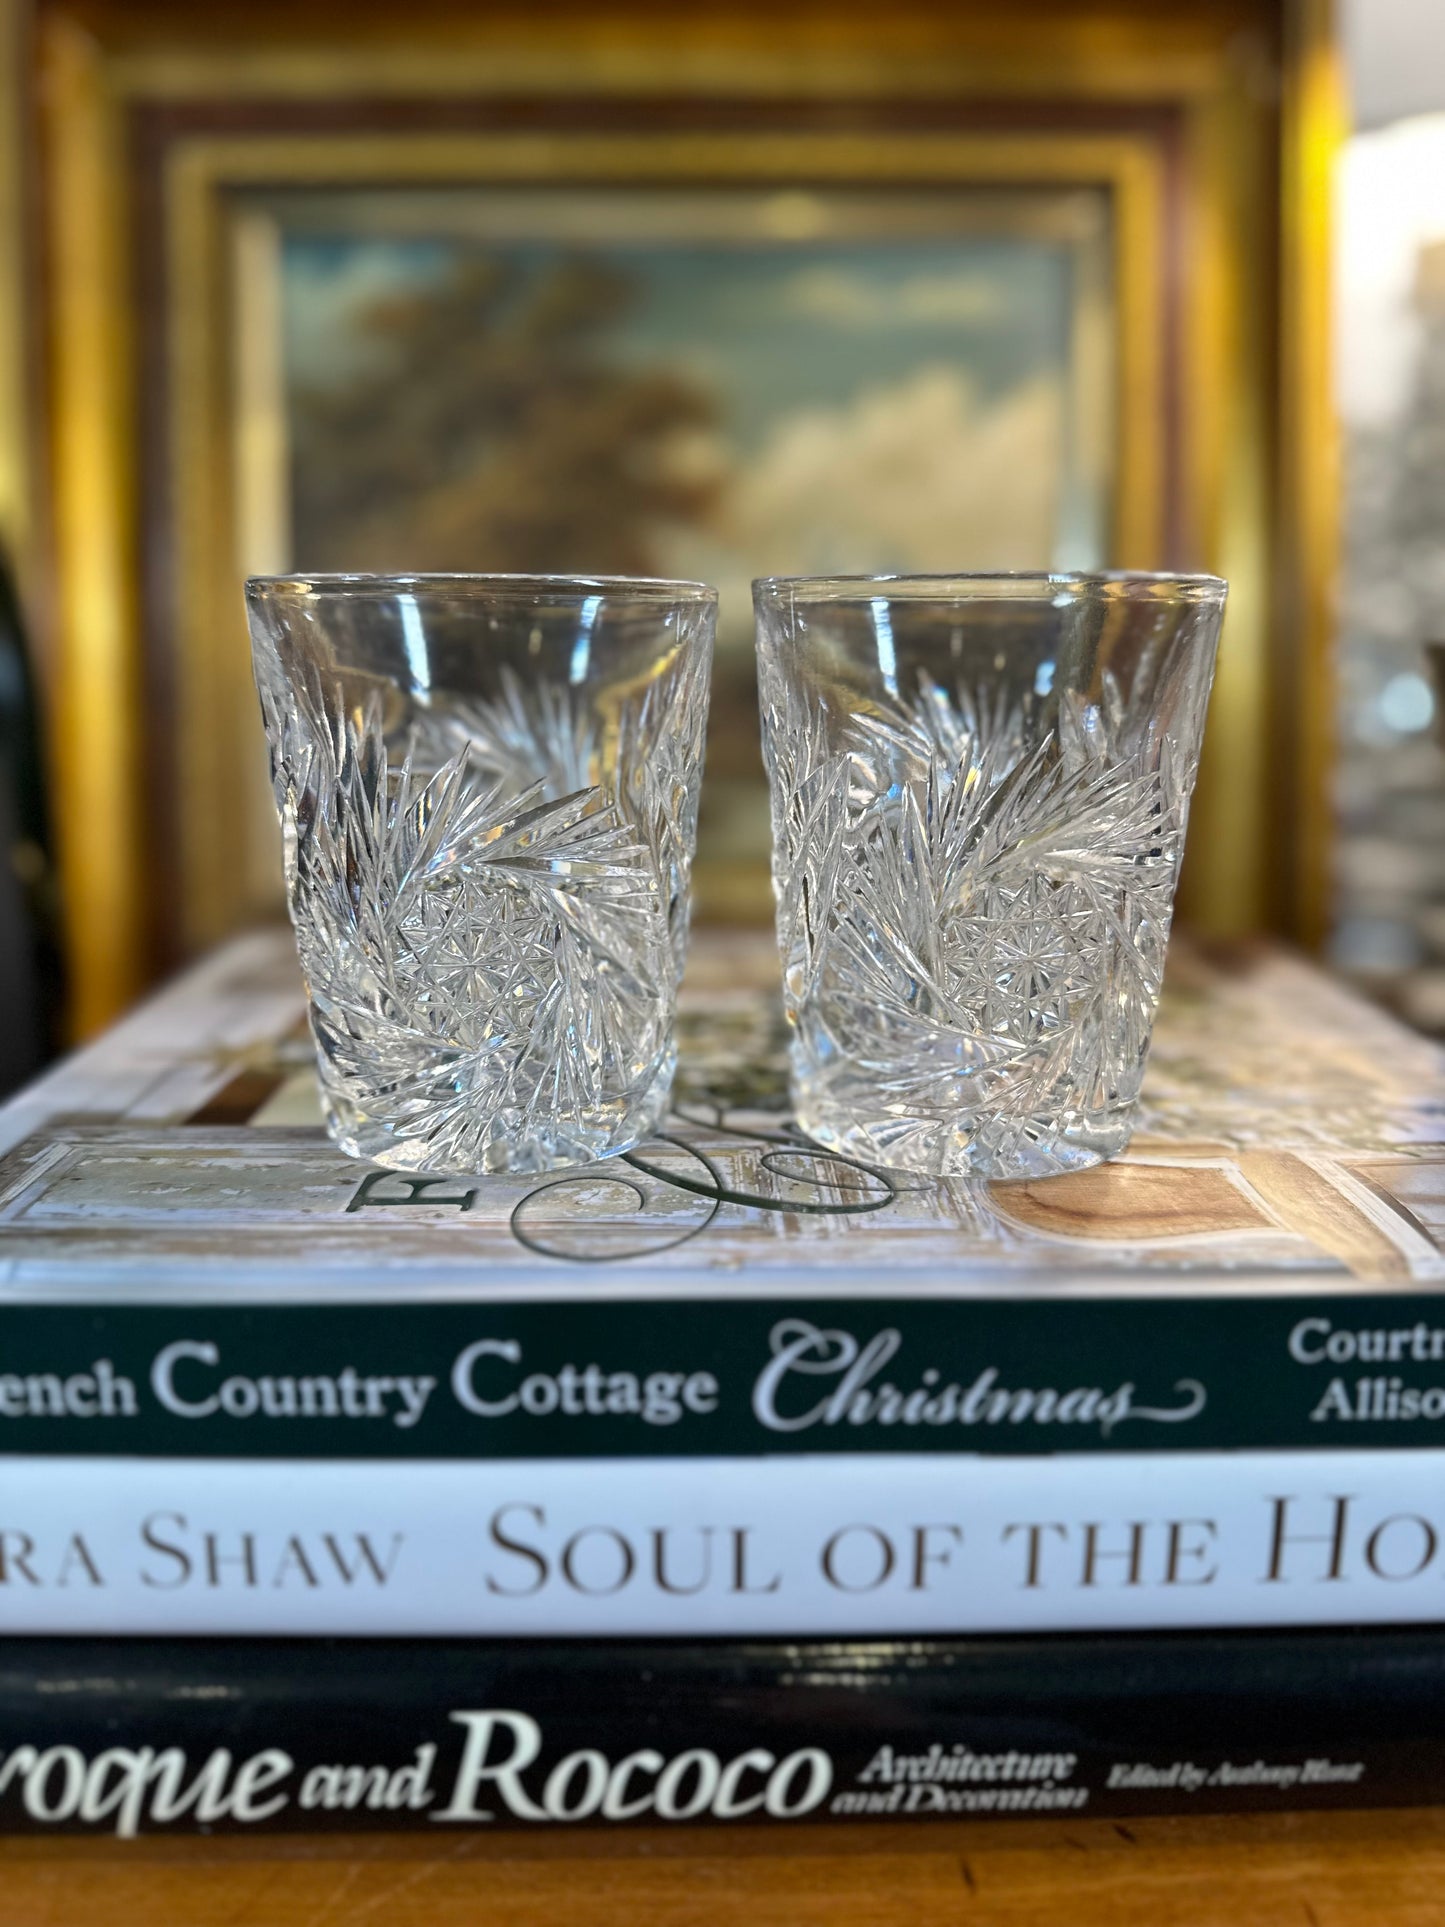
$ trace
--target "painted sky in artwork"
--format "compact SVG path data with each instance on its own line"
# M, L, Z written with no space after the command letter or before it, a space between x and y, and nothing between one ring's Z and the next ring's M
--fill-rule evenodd
M604 333L608 348L620 361L665 362L688 370L717 388L740 453L752 454L780 417L797 408L838 405L861 388L903 381L922 364L964 365L984 396L996 395L1042 372L1059 373L1068 355L1071 262L1064 247L1032 240L980 239L797 245L608 245L596 251L625 271L635 286L633 307ZM285 240L286 367L293 381L328 385L348 380L362 357L354 323L369 302L439 283L466 242L292 235ZM492 246L536 278L558 257L558 244Z
M944 237L795 244L608 242L589 251L631 284L625 309L598 329L595 347L620 372L665 367L714 399L716 425L688 457L725 477L710 525L657 531L659 567L738 580L750 570L1030 566L1097 561L1086 549L1101 521L1101 505L1069 499L1068 376L1074 261L1066 245L1030 237ZM284 243L285 362L292 387L326 392L364 379L378 351L359 324L375 302L442 288L467 250L504 258L516 275L520 302L575 245L293 234Z

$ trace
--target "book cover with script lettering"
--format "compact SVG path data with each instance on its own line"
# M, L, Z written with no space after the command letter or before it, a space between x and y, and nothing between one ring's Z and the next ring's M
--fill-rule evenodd
M0 1113L0 1626L7 1630L323 1633L871 1634L1438 1619L1445 1586L1445 1239L1445 1056L1293 958L1265 949L1218 953L1176 946L1136 1142L1112 1165L1039 1184L918 1184L811 1147L788 1119L772 947L758 938L700 941L684 995L682 1074L665 1134L610 1164L542 1179L419 1179L354 1164L321 1131L292 944L280 931L236 942Z

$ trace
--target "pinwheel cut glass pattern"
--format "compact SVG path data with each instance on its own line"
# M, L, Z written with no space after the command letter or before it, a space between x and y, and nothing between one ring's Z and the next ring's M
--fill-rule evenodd
M773 806L775 891L798 1120L811 1137L864 1163L940 1174L1022 1179L1090 1165L1128 1142L1157 1001L1225 587L1215 578L989 577L759 584L759 686Z
M282 830L289 901L306 981L328 1127L346 1151L416 1172L535 1171L581 1163L627 1149L648 1135L665 1109L675 1068L674 1009L685 950L714 607L712 593L685 585L472 578L322 579L252 584L249 596L256 668Z

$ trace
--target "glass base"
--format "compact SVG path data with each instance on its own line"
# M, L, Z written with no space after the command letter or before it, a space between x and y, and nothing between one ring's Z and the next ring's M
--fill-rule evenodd
M1059 1113L1035 1118L960 1116L944 1118L916 1114L860 1116L813 1104L804 1096L796 1097L796 1120L805 1134L820 1145L861 1164L937 1178L1004 1181L1037 1179L1088 1169L1124 1151L1132 1134L1137 1109L1133 1102L1099 1111Z
M501 1115L484 1131L468 1132L469 1160L461 1161L452 1147L440 1147L428 1137L366 1111L345 1096L327 1091L324 1102L327 1129L334 1143L348 1155L392 1170L425 1176L465 1178L488 1175L533 1175L572 1169L621 1155L649 1139L667 1112L676 1062L672 1052L641 1100L593 1119L528 1117L525 1132L516 1119Z

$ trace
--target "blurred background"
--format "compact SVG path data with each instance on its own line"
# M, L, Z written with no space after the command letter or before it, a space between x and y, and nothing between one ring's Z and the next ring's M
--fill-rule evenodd
M280 908L278 851L239 598L245 573L286 569L619 571L709 578L724 596L697 889L703 919L767 921L767 819L757 745L747 581L754 573L1125 566L1217 569L1233 590L1181 901L1198 930L1305 942L1416 1023L1445 1032L1445 773L1427 643L1445 639L1445 15L1437 0L1028 0L664 7L637 0L459 9L433 3L0 0L0 543L0 838L12 857L0 873L1 1084L103 1023L185 956Z
M1418 1025L1445 1035L1445 758L1439 746L1445 678L1437 679L1431 645L1445 649L1445 9L1398 0L1355 0L1342 14L1353 128L1338 157L1335 186L1336 399L1343 430L1342 577L1336 632L1338 731L1329 951L1336 963Z

